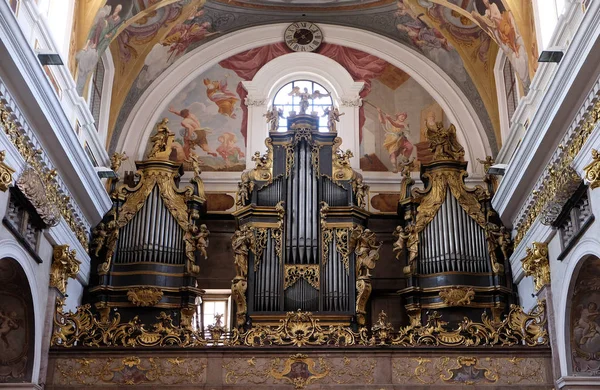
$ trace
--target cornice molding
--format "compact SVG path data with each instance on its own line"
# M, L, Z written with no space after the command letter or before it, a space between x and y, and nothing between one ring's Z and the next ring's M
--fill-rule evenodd
M88 224L93 224L100 220L104 214L111 206L110 199L102 183L97 176L59 101L36 56L18 24L7 2L1 1L0 6L0 40L7 51L3 68L4 77L9 77L11 94L19 90L19 103L13 102L12 106L27 107L26 117L35 119L36 134L44 150L51 153L50 160L58 162L56 166L78 204L82 209Z
M512 159L493 200L493 206L498 211L505 223L512 224L519 209L524 203L533 183L549 160L547 149L555 149L566 128L572 130L578 124L579 116L573 120L571 111L568 104L564 104L567 100L581 101L581 97L589 91L589 73L581 71L587 67L596 67L600 54L593 49L600 36L600 3L593 2L581 21L581 26L575 33L563 59L555 71L544 71L553 75L524 135L522 140ZM587 99L582 106L582 110L586 110L590 104ZM571 125L564 126L560 121L570 121ZM546 76L540 73L536 78ZM587 89L581 92L582 87ZM545 67L556 65L549 64ZM576 3L571 6L577 7Z

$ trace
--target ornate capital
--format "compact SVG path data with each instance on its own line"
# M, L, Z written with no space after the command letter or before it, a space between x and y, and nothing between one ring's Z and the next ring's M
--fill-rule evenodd
M341 100L341 106L348 107L361 107L362 105L362 99L359 97L343 97L339 100Z
M546 243L534 242L532 248L527 248L526 252L526 256L522 261L522 266L524 271L527 276L532 276L534 280L535 290L537 292L544 286L550 283L550 269L548 255L548 246Z
M268 103L266 98L259 98L251 96L247 96L246 98L245 96L244 103L248 106L264 106Z
M138 307L143 307L154 306L161 300L163 296L163 291L155 287L136 287L128 290L127 295L128 300Z
M0 191L7 191L10 184L12 184L13 179L12 176L15 172L15 170L4 162L6 151L0 151Z
M81 262L75 258L76 252L75 250L69 250L69 245L60 245L54 246L53 257L50 272L50 286L55 287L63 294L65 294L68 280L68 278L74 278L79 271Z
M592 149L592 162L585 167L584 168L585 175L585 179L590 182L590 188L594 189L600 186L600 154L597 149Z

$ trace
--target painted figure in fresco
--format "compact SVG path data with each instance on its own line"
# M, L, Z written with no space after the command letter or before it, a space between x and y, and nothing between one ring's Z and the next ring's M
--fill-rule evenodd
M8 313L1 309L0 310L0 338L3 342L5 347L6 348L10 347L10 343L7 337L8 334L15 330L19 328L19 324L17 322L17 312Z
M483 14L473 11L473 15L480 23L482 27L486 29L501 42L510 48L518 58L519 54L519 47L520 47L514 21L511 14L506 10L502 4L492 0L481 0L481 4L486 8Z
M208 128L203 128L200 123L199 119L188 109L183 109L180 111L176 110L171 106L168 111L182 118L181 125L184 129L184 135L183 139L184 141L183 150L185 154L185 159L189 158L191 150L193 150L195 146L198 146L208 154L215 157L218 155L208 146L207 135Z
M379 108L377 108L380 123L385 130L386 134L383 145L389 153L389 157L393 167L393 173L398 172L399 164L407 160L412 153L414 147L411 142L407 139L406 134L409 130L409 125L405 122L407 119L407 113L397 113L393 116L385 113Z
M411 9L400 0L397 3L398 10L396 12L396 16L410 16L413 20L408 22L398 23L397 29L406 33L413 43L413 44L421 49L443 49L447 51L451 49L450 45L446 38L442 35L440 31L434 28L431 28L424 23Z
M303 92L300 91L300 87L297 86L287 95L290 96L300 97L300 115L304 115L309 107L310 103L309 100L312 100L330 96L329 94L323 94L319 92L321 91L316 90L312 93L309 93L306 87Z
M225 79L220 81L216 80L211 80L207 78L203 80L206 87L206 93L208 98L218 106L218 112L223 115L228 116L234 120L237 116L234 112L236 103L240 100L237 95L227 89L227 80Z
M221 144L217 147L216 151L225 161L226 166L230 166L234 163L239 162L241 158L245 157L245 155L240 148L236 145L237 141L236 135L230 132L226 132L218 137L218 140Z
M165 46L169 46L169 60L172 57L178 57L186 51L191 44L201 40L210 35L207 30L212 26L209 22L204 22L200 23L194 22L189 23L196 17L201 17L204 11L200 10L189 19L184 23L179 24L173 27L165 39L159 43Z
M587 342L593 339L597 336L600 336L600 325L596 322L596 318L600 315L596 302L589 302L587 307L581 309L580 315L575 326L575 329L581 329L581 337L578 343L581 346L585 346Z

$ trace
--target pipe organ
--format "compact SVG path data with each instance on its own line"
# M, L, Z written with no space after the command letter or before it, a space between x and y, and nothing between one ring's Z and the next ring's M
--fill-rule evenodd
M465 316L475 319L481 316L483 310L490 309L495 320L499 320L501 316L515 300L509 269L503 265L508 262L511 248L510 235L491 206L491 185L486 189L480 186L468 189L464 184L467 162L463 161L464 150L457 141L454 126L445 129L441 123L426 129L434 161L421 165L421 175L424 185L424 189L412 188L414 181L406 174L402 183L402 194L398 209L402 220L395 233L398 238L394 246L397 257L406 256L408 264L404 269L409 285L401 291L411 321L422 322L428 309L442 312L445 318L460 321Z
M191 181L192 185L182 188L178 186L179 178L183 173L183 165L169 160L174 135L167 127L167 121L163 120L158 126L153 145L146 160L136 162L138 183L123 183L111 179L109 183L113 206L93 232L91 257L97 265L97 274L88 293L88 299L103 316L112 308L118 308L121 314L127 317L135 315L154 320L164 309L171 309L179 313L173 317L181 326L191 326L192 317L196 310L196 302L202 291L196 287L196 279L200 270L198 263L208 244L208 230L199 217L206 199L200 174L198 157L192 153L188 162L194 168L194 177ZM117 170L125 155L115 155L112 160L113 170Z
M288 132L271 131L266 141L267 153L261 156L257 151L253 158L257 167L243 173L237 196L238 209L235 214L239 227L231 240L235 256L236 274L231 288L236 306L236 326L242 327L252 322L270 321L286 312L298 310L316 312L322 317L350 323L353 318L360 324L365 324L366 304L370 291L370 275L367 269L372 269L377 261L379 245L372 232L365 228L368 216L364 203L367 186L362 184L362 177L349 166L350 151L344 153L339 150L341 141L335 132L318 132L318 117L302 114L288 118Z

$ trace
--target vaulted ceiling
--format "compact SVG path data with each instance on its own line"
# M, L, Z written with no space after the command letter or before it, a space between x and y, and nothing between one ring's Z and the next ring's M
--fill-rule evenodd
M518 74L525 92L534 73L537 55L531 1L513 0L256 0L139 0L132 1L111 0L90 0L78 3L76 37L73 46L71 68L76 75L81 93L98 58L109 47L115 66L115 78L111 103L108 148L113 148L129 113L147 87L158 77L184 55L209 41L241 29L259 25L302 20L353 27L376 33L394 40L417 51L439 66L459 87L469 100L489 134L490 142L496 151L501 141L495 79L493 71L498 51L502 50L510 60Z

